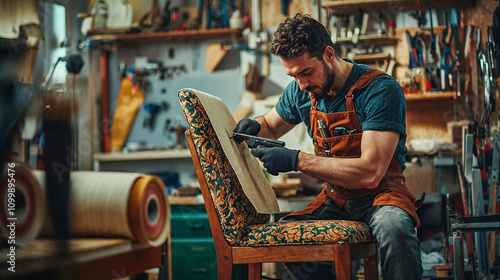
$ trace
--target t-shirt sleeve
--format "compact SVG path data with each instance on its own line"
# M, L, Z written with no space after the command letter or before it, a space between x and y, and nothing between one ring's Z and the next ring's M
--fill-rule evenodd
M291 124L296 125L302 121L297 105L297 98L299 98L300 94L298 94L300 91L296 82L294 80L288 84L283 93L279 99L275 107L277 112L284 121Z
M393 79L384 75L378 77L368 86L367 90L366 105L364 113L366 118L362 125L362 130L381 130L398 132L402 135L406 135L405 122L406 105L403 91L397 82Z

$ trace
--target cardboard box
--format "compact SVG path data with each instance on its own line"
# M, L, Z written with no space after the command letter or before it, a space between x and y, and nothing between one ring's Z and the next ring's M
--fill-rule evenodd
M426 156L414 156L411 161L406 163L406 168L404 174L406 178L406 184L410 192L414 194L430 193L434 193L438 191L437 189L435 175L435 170L433 158Z

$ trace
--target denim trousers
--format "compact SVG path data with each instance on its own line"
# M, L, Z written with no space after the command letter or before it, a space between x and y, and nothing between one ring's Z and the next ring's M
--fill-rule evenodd
M327 199L318 209L304 215L286 217L279 222L284 222L294 220L350 220L363 222L370 225L379 244L379 251L380 269L384 280L400 279L409 280L416 279L421 280L423 271L421 259L420 243L415 234L415 225L411 216L403 210L394 206L373 206L374 196L367 196L347 201L347 211L337 206L331 199ZM315 279L335 279L333 262L309 262L307 263L286 263L284 264L295 280Z

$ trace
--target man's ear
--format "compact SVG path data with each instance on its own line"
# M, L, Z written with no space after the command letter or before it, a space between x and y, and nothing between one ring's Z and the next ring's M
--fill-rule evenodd
M334 49L330 46L327 46L324 51L325 58L329 61L333 61L335 58L335 53Z

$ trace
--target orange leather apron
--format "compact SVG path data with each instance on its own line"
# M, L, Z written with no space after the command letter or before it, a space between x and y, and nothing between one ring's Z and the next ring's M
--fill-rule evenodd
M352 94L354 90L365 88L376 76L386 73L378 70L369 70L358 79L349 90L346 96L346 112L326 113L316 110L317 102L311 94L310 126L313 134L313 141L315 148L316 155L323 156L330 155L328 156L343 158L355 158L361 156L361 146L362 130L354 107L353 96ZM329 197L340 207L345 209L347 200L361 197L369 195L375 195L374 206L390 205L398 207L404 210L411 215L414 220L417 228L420 224L416 211L423 201L423 196L417 203L415 198L408 190L405 184L405 179L397 159L394 155L385 176L377 187L373 189L357 189L353 190L338 186L334 186L325 182L322 192L317 196L315 200L308 205L302 210L289 214L292 216L305 214L311 212L321 206L325 200ZM355 133L345 135L326 138L321 137L318 120L322 120L331 136L335 127L344 127L348 131L356 130ZM323 143L327 143L326 149ZM330 151L327 154L328 147Z

